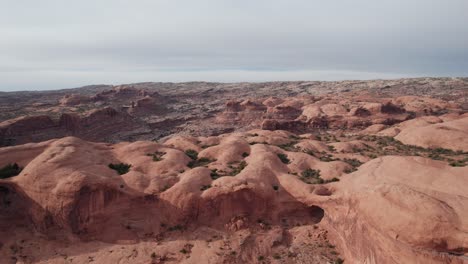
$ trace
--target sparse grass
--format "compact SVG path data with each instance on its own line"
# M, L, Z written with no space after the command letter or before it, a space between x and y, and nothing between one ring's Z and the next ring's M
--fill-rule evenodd
M326 146L328 147L328 150L332 152L336 152L336 148L334 146L330 145Z
M454 167L462 167L467 166L468 161L468 157L466 158L465 158L461 160L459 160L451 161L449 164Z
M190 149L189 149L185 151L185 154L193 160L197 160L198 158L198 152L194 150Z
M354 168L356 168L362 165L362 162L358 161L360 160L355 159L351 159L345 158L343 161L349 164Z
M307 169L303 171L302 170L301 176L305 178L313 178L320 177L320 170L317 170L309 168Z
M314 169L308 168L301 173L301 175L300 179L304 182L308 184L322 184L339 181L339 179L337 178L333 178L329 180L325 180L320 177L320 170L316 170Z
M128 173L131 166L132 165L124 163L112 164L112 163L108 165L109 168L114 170L117 171L118 174L121 175Z
M247 165L248 164L244 161L241 161L238 166L235 166L229 165L229 168L233 169L232 170L230 174L232 176L234 176L240 173Z
M302 171L300 179L304 182L308 184L323 184L324 182L325 181L321 178L320 177L320 170L317 170L309 168L303 171Z
M334 158L331 154L326 154L322 153L322 154L319 158L321 161L328 162L339 160L339 159Z
M290 161L287 155L282 153L280 153L276 155L278 156L278 157L281 161L282 162L285 164L289 164L290 162Z
M21 173L22 170L17 163L12 163L14 164L8 164L2 168L0 170L0 179L4 179L16 176Z
M187 166L190 168L201 167L201 166L205 166L210 163L215 161L217 160L211 160L207 158L203 157L204 158L198 158L200 159L190 161Z

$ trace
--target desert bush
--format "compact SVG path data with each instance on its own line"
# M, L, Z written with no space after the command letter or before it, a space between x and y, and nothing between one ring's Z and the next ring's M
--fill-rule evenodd
M320 177L320 170L317 170L309 168L305 170L301 173L302 178L303 177L306 178L315 178Z
M185 151L185 154L193 160L197 160L198 158L198 152L194 150L190 149L189 149Z
M118 174L122 175L128 173L131 166L132 165L124 163L112 164L112 163L108 165L110 169L112 169L118 172Z
M287 156L286 154L280 153L276 155L278 156L278 157L281 161L282 162L285 164L289 164L290 162L290 161Z
M217 169L212 169L210 174L210 178L211 176L212 180L215 180L219 178L220 176L217 171Z
M153 159L153 161L161 161L162 159L162 155L163 157L166 153L167 152L163 152L155 151L157 152L147 154L147 156L151 156Z
M211 160L207 158L203 157L202 158L198 158L200 159L190 161L187 166L191 168L199 167L201 166L205 166L210 163L216 160Z
M12 177L17 176L22 170L17 163L12 163L14 164L8 164L2 168L0 170L0 179L4 179Z
M244 161L241 161L237 167L231 165L228 167L232 169L232 170L230 174L232 176L234 176L240 173L247 165L248 164Z
M287 151L292 151L296 152L300 150L300 148L294 146L299 142L295 141L291 141L291 142L285 144L277 145L279 147Z

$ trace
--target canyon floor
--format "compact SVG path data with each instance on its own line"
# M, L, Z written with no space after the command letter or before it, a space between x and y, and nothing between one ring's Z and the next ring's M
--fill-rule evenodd
M54 91L0 93L0 263L370 263L468 263L468 78L420 78L414 79L329 82L213 83L144 83L114 86L100 85Z

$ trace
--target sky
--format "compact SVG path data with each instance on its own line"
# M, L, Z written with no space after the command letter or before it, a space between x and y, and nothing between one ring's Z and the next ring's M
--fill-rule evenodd
M225 82L299 80L390 79L408 77L437 76L468 77L468 0L229 0L85 0L75 1L53 0L0 0L0 91L61 89L94 84L116 84L153 81L158 82L206 81Z

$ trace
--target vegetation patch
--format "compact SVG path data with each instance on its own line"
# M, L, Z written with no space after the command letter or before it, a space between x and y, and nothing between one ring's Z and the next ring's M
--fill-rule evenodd
M346 173L351 173L357 170L358 167L362 165L362 164L363 163L356 159L351 159L345 158L343 161L351 165L352 167L353 168L348 168L343 171Z
M121 175L128 173L131 166L130 164L122 163L114 164L112 163L108 165L109 168L114 170L117 171L118 174Z
M231 170L230 176L234 176L240 173L247 165L248 164L244 161L241 161L238 166L235 166L229 165L229 167Z
M190 161L187 166L190 168L201 167L201 166L205 166L212 162L217 161L215 160L211 160L207 158L203 157L195 160Z
M282 153L280 153L276 155L278 156L278 157L281 161L282 162L285 164L289 164L290 162L290 161L287 155Z
M2 168L0 170L0 179L4 179L12 177L19 175L22 170L22 168L16 163L12 163L14 164L8 164Z
M391 155L412 156L420 156L433 159L434 160L439 160L448 162L452 166L466 166L468 162L468 152L460 151L455 151L450 149L440 148L427 148L411 145L406 145L399 141L391 137L385 136L366 135L366 136L361 135L356 138L359 139L372 142L377 146L375 148L366 144L366 150L359 153L362 155L366 155L371 158L375 158L379 156Z
M157 152L147 154L147 156L151 156L154 162L155 161L161 161L163 156L167 153L166 152L162 152L156 151Z
M300 151L300 148L299 148L295 146L298 142L299 141L292 141L290 142L285 144L277 145L279 147L287 151L291 151L295 152Z
M185 154L193 160L197 160L198 158L198 152L194 150L190 149L189 149L185 151Z
M319 158L320 160L326 162L336 161L340 159L334 158L331 154L327 154L323 152L322 153L321 157L320 155Z
M320 170L317 170L309 168L303 171L302 171L300 179L304 182L308 184L323 184L331 182L339 181L339 179L338 178L334 178L330 180L325 180L320 177Z

